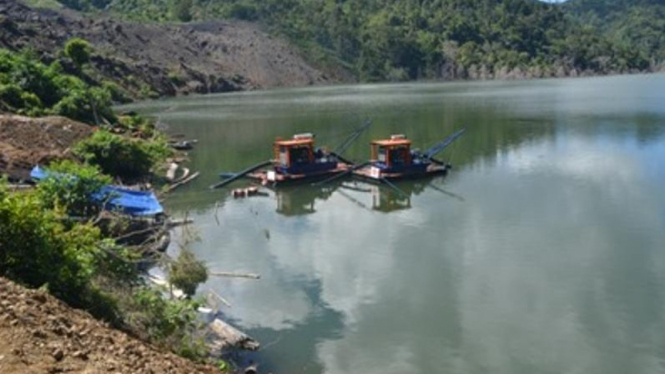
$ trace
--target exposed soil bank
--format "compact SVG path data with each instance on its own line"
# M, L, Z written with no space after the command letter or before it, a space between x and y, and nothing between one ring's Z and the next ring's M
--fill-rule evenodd
M220 373L216 368L195 364L185 359L169 353L163 353L96 320L85 312L73 309L44 292L26 289L0 277L0 373L199 373Z
M47 164L51 161L68 157L71 147L80 140L89 136L93 130L91 126L62 117L55 116L36 118L27 117L16 115L6 115L0 114L0 175L7 175L15 179L27 179L32 168L38 164Z
M0 4L0 47L17 50L28 47L44 56L46 60L53 59L67 40L73 37L80 37L90 41L96 50L92 62L99 80L106 79L121 85L137 97L148 89L161 96L188 93L205 93L287 86L301 86L330 83L335 81L307 63L296 49L283 40L270 36L255 25L250 23L221 21L180 25L140 24L120 21L106 17L91 17L67 10L59 11L29 8L16 0L3 0Z

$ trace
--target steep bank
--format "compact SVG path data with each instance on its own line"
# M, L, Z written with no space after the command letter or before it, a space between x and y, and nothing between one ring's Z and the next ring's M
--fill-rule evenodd
M73 309L44 292L26 289L0 277L0 373L136 373L219 373L218 369L208 366L198 365L175 355L161 352L98 321L85 312Z
M179 25L160 25L125 22L105 17L85 16L73 11L64 10L60 11L30 8L15 0L5 0L0 5L0 46L14 51L30 48L48 60L54 58L67 40L73 37L80 37L91 42L95 50L92 60L94 71L91 76L98 81L106 80L114 82L127 90L134 97L153 95L173 95L187 93L205 93L287 86L300 86L329 83L333 80L307 63L297 51L286 42L265 33L257 26L249 23L220 21Z
M35 118L16 115L10 115L0 114L0 175L6 175L13 179L27 179L33 166L40 164L44 165L53 160L69 157L70 148L77 142L89 136L93 131L91 126L63 117L54 116Z

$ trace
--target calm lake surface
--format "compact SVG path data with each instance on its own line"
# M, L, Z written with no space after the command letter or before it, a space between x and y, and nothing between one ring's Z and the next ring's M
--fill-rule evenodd
M171 195L166 204L174 215L192 217L199 240L190 246L215 271L242 271L261 274L261 280L212 278L200 291L215 290L233 305L223 309L230 321L262 342L264 349L243 359L260 361L262 370L284 373L585 373L665 373L665 75L479 83L430 83L325 87L191 97L138 104L130 108L162 118L170 132L199 140L189 167L202 172L202 178ZM218 172L236 171L269 158L274 137L314 131L318 144L333 147L368 117L375 123L346 154L357 161L369 158L369 140L403 132L423 150L462 127L468 132L439 157L456 165L447 177L397 184L410 195L407 199L392 190L352 181L319 187L304 186L271 192L268 196L234 200L226 189L211 192L207 186L218 181ZM182 231L177 233L175 243L185 241Z

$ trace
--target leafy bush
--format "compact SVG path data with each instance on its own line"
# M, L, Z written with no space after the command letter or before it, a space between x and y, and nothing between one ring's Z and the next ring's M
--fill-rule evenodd
M76 174L82 181L53 178L50 186L48 180L36 190L10 193L0 180L0 275L33 288L44 287L52 294L74 307L85 309L98 318L103 319L145 340L195 360L207 358L208 350L203 339L198 334L197 309L202 303L191 300L171 300L165 298L163 290L148 288L141 279L136 264L141 255L128 248L116 245L112 239L104 239L99 228L91 224L69 220L58 204L54 203L63 192L67 181L82 185L82 189L74 188L77 201L86 195L85 191L93 186L82 182L88 180L102 181L97 171L89 167L78 167L69 162L52 165L54 171ZM187 257L187 264L198 263L193 257ZM180 277L187 278L187 274L180 273Z
M28 52L16 53L0 49L0 108L10 112L35 116L39 115L52 114L62 115L77 120L92 124L101 124L104 120L115 121L115 116L112 109L112 94L108 87L91 87L76 76L65 74L60 64L56 61L49 65L42 64L33 54Z
M39 183L37 188L38 194L45 208L50 209L59 208L65 211L69 215L73 216L88 217L98 213L100 204L91 199L92 195L100 190L103 186L111 183L111 179L103 175L96 167L88 165L80 165L68 160L59 162L53 163L47 168L50 173L49 177Z
M176 19L182 22L188 22L192 20L192 16L191 12L193 3L192 0L173 0L173 12L175 19Z
M121 115L123 116L118 117L117 127L123 129L128 130L132 132L134 136L139 137L145 139L153 138L159 134L155 130L155 126L153 121L139 115L133 114Z
M253 21L257 20L259 16L257 7L251 4L240 3L236 3L230 6L228 13L229 17L238 19L242 20Z
M16 111L22 108L27 108L36 109L41 108L41 105L37 106L31 106L23 99L27 93L22 90L18 85L11 83L9 84L0 84L0 104L5 110ZM33 101L32 104L36 104Z
M203 262L199 261L191 251L186 248L182 248L178 257L170 266L169 275L169 281L172 285L181 290L188 296L191 297L195 294L199 284L204 283L208 278L207 269Z
M102 81L102 88L107 91L110 95L113 102L120 103L127 103L131 101L131 100L128 96L126 91L114 82L110 81Z
M153 139L149 141L117 135L104 130L98 130L89 138L85 139L77 144L74 149L74 154L82 158L88 163L98 166L103 173L126 180L135 180L150 174L151 170L156 164L170 155L171 151L164 140L158 139Z
M175 300L165 299L163 293L158 290L145 288L137 288L130 301L131 305L126 307L126 322L132 331L155 344L167 347L182 355L192 359L199 359L206 356L207 349L201 340L194 335L199 326L197 322L197 310L201 303L197 301L187 300Z
M76 65L80 67L84 64L89 62L91 55L92 51L92 47L89 42L83 39L79 38L72 38L67 41L64 48L65 55L69 57Z
M46 285L51 293L74 306L83 307L87 306L87 301L95 297L95 291L89 284L95 273L95 257L98 252L97 243L100 238L99 229L87 224L75 224L70 227L66 226L57 212L44 209L42 202L35 193L7 193L4 187L0 187L0 274L14 280L32 287L40 287Z

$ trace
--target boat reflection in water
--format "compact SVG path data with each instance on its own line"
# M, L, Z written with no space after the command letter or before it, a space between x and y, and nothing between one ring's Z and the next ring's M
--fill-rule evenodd
M350 201L362 209L384 213L406 210L412 207L411 198L420 194L429 188L438 191L447 196L463 201L462 197L447 191L440 187L440 183L444 180L446 176L436 176L428 178L401 182L394 187L361 181L346 181L313 186L308 185L290 188L283 188L274 190L275 197L277 205L276 212L285 216L298 216L316 213L316 204L327 200L336 194Z
M406 210L411 208L411 200L413 196L419 195L428 189L431 189L458 200L463 201L465 200L460 196L445 190L438 185L445 179L445 176L435 176L427 178L395 184L395 188L384 185L379 185L372 183L363 183L367 186L367 190L371 195L372 201L371 210L387 213L395 211Z
M285 187L274 190L277 206L276 212L285 216L298 216L311 214L316 212L315 205L317 200L324 201L329 199L333 194L335 190L339 187L340 183L334 183L321 186L303 186Z
M401 193L395 190L377 185L371 185L372 201L372 209L378 211L387 213L398 210L405 210L411 208L411 196L414 194L418 194L425 189L423 186L418 186L418 188L414 188L409 191L404 191L407 193Z

